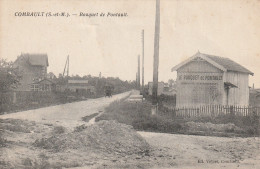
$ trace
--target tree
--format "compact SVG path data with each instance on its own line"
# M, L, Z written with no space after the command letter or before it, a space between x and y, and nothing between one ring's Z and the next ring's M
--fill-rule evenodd
M49 72L47 75L48 78L51 79L56 79L56 77L54 73L53 72Z
M176 82L175 80L171 79L168 80L169 87L171 87L171 88L175 86Z
M19 74L18 70L15 68L13 62L8 62L8 61L4 59L0 59L0 93L3 93L11 90L15 88L16 88L19 83L19 79L22 77Z
M59 79L63 78L63 76L60 72L58 76Z

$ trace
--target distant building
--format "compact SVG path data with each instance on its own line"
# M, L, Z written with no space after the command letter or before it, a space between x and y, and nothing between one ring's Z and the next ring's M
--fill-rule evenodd
M191 57L187 60L183 62L172 68L172 71L177 71L177 107L187 106L186 107L192 106L209 105L236 105L245 106L249 105L249 88L248 83L249 79L249 75L253 75L253 73L239 64L227 58L226 58L204 54L198 52L198 53Z
M169 89L164 88L164 91L161 93L164 95L172 96L176 95L177 91L177 90L173 88L169 88Z
M31 54L27 53L25 54L21 54L21 55L17 57L16 61L14 63L14 67L16 67L22 77L20 81L20 84L17 89L19 91L30 91L33 83L38 82L43 79L46 78L47 72L47 67L49 66L47 54Z
M158 87L157 94L158 96L162 94L164 90L164 83L162 82L158 82ZM148 94L151 95L152 95L153 82L148 82Z
M260 105L260 89L256 89L252 88L250 90L250 99L249 100L250 106L254 106L259 107Z
M95 87L89 84L88 81L89 80L68 80L68 81L65 87L63 87L63 89L78 93L78 94L82 94L85 95L83 94L93 95L97 92L96 91Z

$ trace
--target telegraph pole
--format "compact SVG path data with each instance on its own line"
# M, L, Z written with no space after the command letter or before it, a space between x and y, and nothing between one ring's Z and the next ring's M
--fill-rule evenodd
M142 94L144 97L144 30L142 30Z
M158 76L159 58L159 47L160 29L160 0L156 0L156 10L155 27L154 44L154 55L153 72L153 80L152 97L152 115L156 114L158 110L158 101L157 97L158 85Z
M140 55L138 55L138 67L137 80L137 87L139 91L140 89Z

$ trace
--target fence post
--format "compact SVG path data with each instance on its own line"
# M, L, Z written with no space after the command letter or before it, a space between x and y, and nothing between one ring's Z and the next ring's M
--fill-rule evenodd
M230 109L230 115L233 116L234 116L234 108L231 104Z

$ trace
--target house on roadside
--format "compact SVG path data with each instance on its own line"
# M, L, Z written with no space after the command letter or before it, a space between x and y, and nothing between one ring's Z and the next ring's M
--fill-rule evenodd
M35 90L32 88L32 84L33 84L36 82L38 82L43 79L46 78L47 72L47 67L49 66L47 54L36 54L22 53L21 55L17 57L16 61L14 63L14 67L18 69L19 74L21 75L20 84L16 90L19 91L28 91Z
M181 63L172 68L172 71L177 71L177 84L176 107L191 107L207 105L228 105L249 106L249 75L253 75L253 73L244 67L228 58L221 57L205 54L198 52L193 56Z

